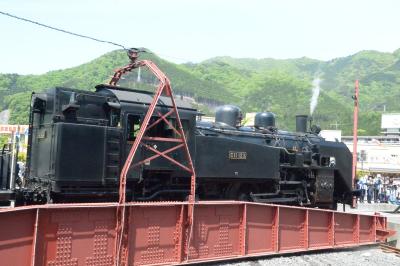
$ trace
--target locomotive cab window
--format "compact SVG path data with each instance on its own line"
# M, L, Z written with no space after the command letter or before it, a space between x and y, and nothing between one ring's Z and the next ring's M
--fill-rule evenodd
M141 122L141 116L137 115L128 115L127 119L127 123L126 130L127 128L126 135L127 133L126 137L127 141L133 141L135 140L138 133L139 133Z
M151 128L148 132L148 136L153 137L169 137L178 138L179 136L175 130L172 128L174 128L178 131L179 131L178 124L175 118L168 118L168 120L169 124L164 121L160 121L158 124ZM182 125L185 136L188 137L189 120L181 120ZM150 124L154 123L155 121L159 119L159 117L153 117L151 121L150 120Z
M147 136L152 137L168 137L170 136L167 127L168 126L163 120L158 122L157 124L153 125L155 122L160 118L158 117L154 116L150 119L149 124L149 126L154 125L152 127L148 129L147 134Z
M163 120L159 122L158 123L148 130L148 134L147 135L151 137L172 137L176 138L180 137L178 135L173 128L173 127L177 130L179 131L178 127L178 123L177 123L175 118L167 118L169 123L170 124L167 123ZM187 137L188 128L189 122L186 120L181 120L182 125L185 136ZM160 118L158 117L152 117L152 118L149 123L149 125L153 124L155 122Z
M186 138L188 138L189 128L189 121L185 119L184 118L181 122L183 130L184 133ZM177 124L175 119L172 119L171 123L179 132L178 124ZM176 132L171 129L171 133L174 138L178 138L179 136Z
M154 116L150 119L149 124L150 128L146 132L146 136L151 137L175 138L179 138L179 136L173 127L179 132L178 124L175 118L167 118L169 123L167 123L163 120L159 121L157 124L153 124L161 117ZM134 141L141 127L142 122L143 118L141 115L133 114L128 114L126 122L126 141ZM189 128L189 121L184 119L181 121L184 133L187 139L188 138Z
M175 118L168 118L169 124L162 120L157 123L158 124L153 125L159 118L155 116L150 119L149 124L153 126L146 131L146 136L153 137L170 137L177 138L179 137L177 133L172 127L179 131L177 122ZM141 127L142 119L141 115L134 115L130 114L127 116L126 129L126 137L127 141L134 141ZM181 122L185 136L188 137L189 127L189 120L182 120Z
M184 134L185 134L186 139L188 139L189 135L189 120L181 120L182 125ZM178 137L177 135L176 137Z

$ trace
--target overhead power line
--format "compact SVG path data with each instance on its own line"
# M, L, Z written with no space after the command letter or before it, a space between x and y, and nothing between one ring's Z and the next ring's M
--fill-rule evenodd
M130 49L128 47L127 49L124 45L110 41L100 39L96 38L86 35L76 33L63 29L45 24L26 18L18 16L2 11L0 11L0 14L6 16L19 20L33 24L39 26L52 30L71 35L78 37L84 38L98 42L103 43L105 43L119 47L127 51ZM182 58L172 56L164 54L158 54L159 56L163 56L169 58L189 62L190 60ZM154 54L146 50L141 51L151 54Z
M85 35L76 33L66 30L48 25L29 19L17 16L6 12L0 11L0 14L3 15L16 19L30 23L43 27L53 30L57 31L71 35L78 37L89 39L98 42L105 43L123 48L124 50L128 49L124 46L120 44L110 41L100 39Z

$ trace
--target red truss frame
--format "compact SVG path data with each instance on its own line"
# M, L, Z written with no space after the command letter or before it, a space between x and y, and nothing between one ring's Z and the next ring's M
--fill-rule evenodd
M115 251L117 265L126 265L127 251L127 233L129 224L126 223L126 218L128 214L125 209L126 195L126 182L127 174L130 168L137 167L157 158L161 157L180 167L191 174L191 180L189 200L189 222L192 226L194 205L196 177L194 168L180 118L175 101L169 79L152 61L146 60L136 61L138 57L138 50L131 50L127 53L132 62L124 67L117 69L109 84L115 86L118 82L123 74L131 71L136 68L142 67L146 67L155 75L159 82L152 101L141 125L138 133L125 162L120 175L119 200L119 206L117 209L117 219ZM178 138L158 137L151 137L145 136L146 132L162 121L164 121L176 134ZM150 124L150 120L155 111L158 101L163 94L171 99L172 109L165 114L157 113L159 117L156 121ZM143 147L155 153L154 155L132 165L133 159L139 147ZM160 151L148 145L143 141L147 141L172 142L177 143L177 145L164 151ZM187 166L167 155L171 152L183 148L186 158ZM166 119L174 113L178 128L177 128ZM188 248L186 252L188 257Z

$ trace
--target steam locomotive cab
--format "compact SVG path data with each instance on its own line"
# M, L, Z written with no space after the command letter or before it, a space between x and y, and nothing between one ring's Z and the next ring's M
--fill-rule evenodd
M100 85L95 92L81 91L64 88L54 88L45 93L33 94L30 121L30 131L28 151L28 162L25 180L25 201L39 202L54 201L61 202L107 200L115 200L118 194L119 174L124 162L135 139L152 98L152 94L141 91L128 90L111 86ZM129 170L127 182L127 195L132 198L149 199L169 192L172 197L182 197L187 194L187 190L177 191L178 182L187 182L187 175L166 160L156 159L138 168ZM177 103L185 133L189 143L193 143L196 111L182 101L177 99ZM173 130L169 128L167 123L161 122L147 132L147 137L168 137L174 134ZM154 120L169 111L171 104L168 99L162 97L156 109ZM156 149L165 150L172 144L167 142L160 142L154 143L148 140L147 144ZM142 150L135 156L134 163L150 156L149 151ZM183 155L179 150L169 154L178 161ZM172 125L176 122L173 116L169 120ZM190 149L193 153L193 145L189 145Z

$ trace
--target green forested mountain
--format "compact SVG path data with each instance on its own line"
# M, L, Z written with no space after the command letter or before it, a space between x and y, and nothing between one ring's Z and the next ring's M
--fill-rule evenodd
M352 124L353 101L351 97L354 93L354 79L360 79L360 108L359 133L365 135L374 135L380 133L380 118L383 111L390 112L400 112L400 88L400 49L392 53L383 53L375 51L363 51L353 55L328 61L321 61L305 58L281 60L271 59L236 59L228 57L217 57L195 65L188 65L191 71L204 79L225 80L225 76L218 73L239 73L234 78L229 80L229 88L241 96L241 106L245 111L270 110L278 114L280 125L290 129L294 128L294 115L300 113L309 113L312 88L311 82L317 75L322 79L320 92L316 109L313 115L315 121L326 129L333 129L338 128L344 130L344 134L351 134ZM228 72L222 70L229 68ZM223 77L218 79L216 75Z
M294 115L299 114L309 114L313 79L317 77L321 79L318 104L313 115L314 121L326 129L338 128L344 130L344 134L351 134L352 121L354 81L357 77L360 81L360 133L366 135L380 134L380 116L383 111L400 113L400 49L392 53L383 53L375 51L363 51L353 55L328 61L322 61L306 58L280 60L274 59L237 59L229 57L216 57L200 63L174 64L149 53L145 53L142 57L153 60L169 77L176 93L194 98L203 112L210 113L216 105L224 103L238 104L245 112L269 110L277 114L279 127L291 130L294 128ZM114 69L128 63L128 59L123 51L114 51L85 64L72 68L54 71L41 75L0 74L0 109L11 109L11 123L27 123L30 95L32 91L41 91L54 86L62 86L82 89L93 90L95 85L109 81ZM155 80L144 68L138 77L138 73L132 73L122 80L120 85L149 89L155 84Z

